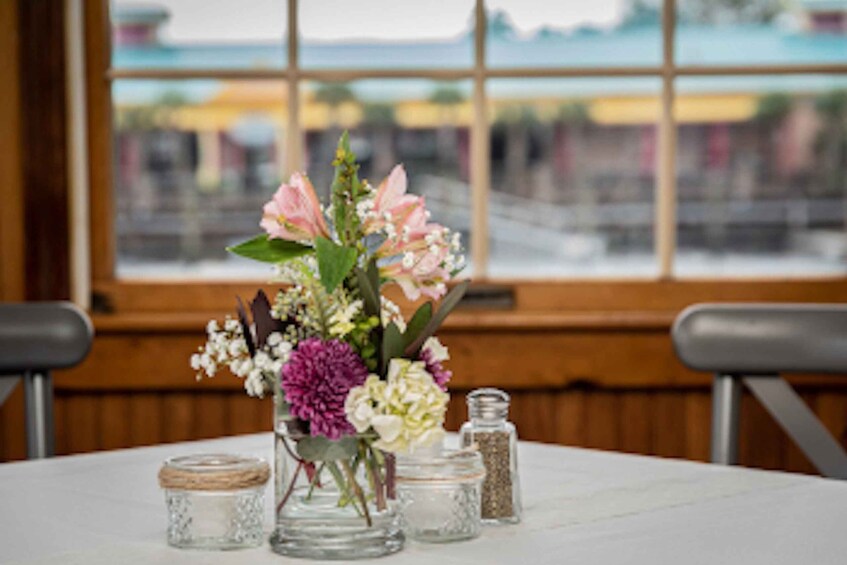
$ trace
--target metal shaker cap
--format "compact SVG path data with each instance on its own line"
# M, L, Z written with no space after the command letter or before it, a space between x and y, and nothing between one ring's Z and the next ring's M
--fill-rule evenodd
M492 421L505 419L508 415L510 399L509 394L504 391L494 388L481 388L473 391L467 395L467 401L470 418L474 420L483 420Z

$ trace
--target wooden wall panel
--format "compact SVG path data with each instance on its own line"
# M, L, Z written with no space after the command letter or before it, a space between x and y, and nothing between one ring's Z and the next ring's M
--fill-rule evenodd
M523 439L706 461L709 449L710 407L709 375L693 375L675 363L666 332L604 332L593 330L526 332L515 342L527 347L504 349L511 331L479 333L474 341L467 331L446 332L445 341L452 342L454 380L446 425L453 432L467 419L465 394L475 386L502 384L513 397L511 416ZM126 446L181 441L271 430L272 400L247 398L241 380L224 374L197 383L186 361L202 337L201 331L147 334L108 332L99 335L90 359L78 369L56 374L57 449L62 454ZM749 394L742 403L741 463L750 466L813 472L807 461ZM847 382L797 378L803 396L836 436L847 445ZM24 455L23 411L0 418L0 456L4 461ZM634 365L633 356L640 344L655 357ZM631 342L621 357L608 352L609 339L619 344ZM561 356L555 345L579 344L583 349ZM20 419L20 425L9 424L12 415ZM524 374L524 363L536 369Z
M556 392L555 397L554 435L549 441L565 445L581 446L586 444L585 423L587 417L584 391L575 389ZM521 414L512 414L513 419Z
M711 399L708 389L700 391L686 392L682 401L685 407L685 436L684 440L685 450L684 458L700 461L708 461L710 454L710 432L711 410Z
M26 457L25 418L25 412L23 386L20 383L7 399L0 414L0 461L18 460Z
M151 445L163 442L165 438L162 419L163 415L161 394L153 392L147 393L134 393L130 395L129 405L130 431L131 440L133 445Z
M131 438L131 423L127 415L130 411L130 398L127 394L115 393L110 393L100 396L98 409L100 438L99 449L112 449L128 447L132 445Z
M67 397L65 401L63 425L67 440L67 453L82 453L101 449L100 436L101 423L97 412L102 408L99 395L75 394Z
M195 406L196 395L177 392L163 395L162 406L164 423L163 428L163 442L171 442L187 441L195 438Z
M633 453L650 454L654 452L653 445L652 431L655 426L655 413L652 407L652 395L645 392L636 391L621 393L619 403L619 441L617 447L622 451Z

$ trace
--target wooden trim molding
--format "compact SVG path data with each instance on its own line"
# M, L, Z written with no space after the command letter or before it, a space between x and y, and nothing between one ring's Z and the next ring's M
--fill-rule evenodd
M0 186L2 190L2 204L0 208L0 248L4 257L0 264L0 301L22 301L25 295L23 199L24 195L21 165L20 79L19 54L18 0L0 1L0 100L4 100L0 107Z
M114 213L112 187L112 125L110 84L105 75L110 65L111 49L111 32L108 14L108 0L91 0L85 2L84 24L85 39L86 94L88 105L88 125L90 200L91 267L93 280L113 279L116 244L114 234Z
M506 310L496 310L494 315L537 313L593 313L614 312L630 314L676 313L690 304L704 302L796 302L847 303L847 278L837 277L828 279L761 279L687 280L604 280L558 281L474 280L475 285L501 287L512 294L514 307ZM274 293L277 286L256 282L200 281L123 281L95 283L94 289L108 313L117 314L227 312L232 310L236 296L251 297L259 287ZM400 305L406 302L398 289L389 289L388 296Z
M26 299L34 300L67 299L70 295L70 251L68 243L69 224L68 175L68 161L66 133L66 108L65 13L63 0L45 0L38 2L21 2L19 6L20 59L21 146L23 154L24 209L26 240Z

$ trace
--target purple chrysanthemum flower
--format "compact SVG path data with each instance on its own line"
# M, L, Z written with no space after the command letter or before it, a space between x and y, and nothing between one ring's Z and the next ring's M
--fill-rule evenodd
M355 429L347 420L344 408L345 400L351 388L363 384L368 374L368 370L362 360L347 343L337 340L324 341L318 338L310 338L299 343L282 370L282 385L291 414L310 423L311 436L324 436L333 440L355 433Z
M435 358L432 350L424 347L419 354L419 359L424 362L426 371L432 375L434 381L442 390L447 391L447 384L452 377L452 372L444 368L441 362Z

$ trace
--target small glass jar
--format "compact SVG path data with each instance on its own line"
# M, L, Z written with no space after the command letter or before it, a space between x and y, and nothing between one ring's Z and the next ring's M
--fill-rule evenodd
M464 447L476 446L481 454L486 470L486 476L482 489L482 503L481 514L483 524L518 523L522 513L517 457L517 435L515 426L507 420L510 398L506 392L492 388L482 388L468 393L467 400L470 421L463 424L460 433L460 443Z
M167 459L159 473L159 484L164 489L168 515L167 541L171 546L182 548L219 549L234 549L260 546L264 541L263 515L264 511L264 490L270 474L269 464L260 458L221 454L198 454Z
M434 456L400 457L397 462L397 495L400 505L401 524L405 535L417 541L439 543L477 538L481 529L481 490L486 471L480 455L477 451L464 450L460 451L445 451Z

